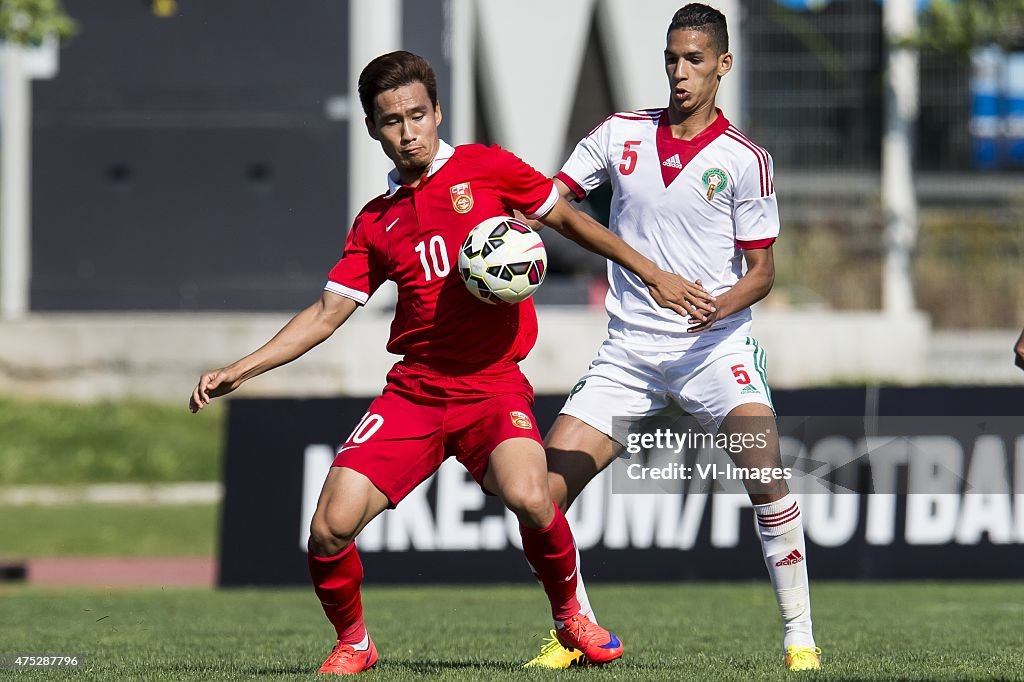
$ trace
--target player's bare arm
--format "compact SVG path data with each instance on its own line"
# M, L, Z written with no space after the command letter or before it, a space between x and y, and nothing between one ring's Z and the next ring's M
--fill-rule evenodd
M576 196L566 184L556 177L552 179L560 196L568 202L577 201ZM528 218L518 211L515 211L513 216L522 222L530 226L533 230L538 232L544 228L545 224L541 221Z
M577 199L572 191L558 178L552 178L556 188L560 196L567 201L571 202ZM534 220L527 217L518 211L514 211L514 217L528 225L535 231L539 231L546 227L544 223L538 220Z
M575 195L567 185L557 178L552 179L560 196L567 201L571 202L576 199ZM528 218L519 211L514 211L514 217L525 224L529 225L533 230L538 232L544 228L545 224L541 221Z
M688 332L698 332L709 328L717 321L749 307L767 296L774 284L775 272L772 247L743 250L747 271L731 289L716 298L717 311L709 315L706 321L695 324L688 328Z
M632 272L643 281L658 305L703 322L716 310L716 300L701 287L676 274L663 271L652 261L638 252L619 237L588 215L571 207L563 195L550 212L542 218L543 222L561 234L591 251L617 263ZM559 191L563 190L565 186L556 180Z
M1015 355L1015 365L1024 371L1024 332L1023 330L1014 347Z
M205 373L201 376L190 398L189 408L194 414L216 398L230 393L247 380L296 359L331 336L353 313L358 307L356 301L325 290L319 300L297 314L269 341L262 347L228 366Z

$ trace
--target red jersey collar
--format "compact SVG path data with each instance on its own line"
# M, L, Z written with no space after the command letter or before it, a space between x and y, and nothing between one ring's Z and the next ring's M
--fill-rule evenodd
M429 177L436 173L455 153L455 148L450 145L443 140L439 139L439 144L437 152L428 170L427 177ZM384 198L392 198L402 187L406 187L400 181L397 168L390 171L387 175L388 191Z

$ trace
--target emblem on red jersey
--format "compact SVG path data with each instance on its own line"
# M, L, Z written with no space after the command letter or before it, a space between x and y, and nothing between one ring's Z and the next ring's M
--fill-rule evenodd
M715 193L724 190L727 185L727 177L724 171L718 168L710 168L705 171L702 177L702 182L706 192L707 201L713 201Z
M455 211L461 214L467 213L473 208L474 202L471 186L469 182L464 182L450 187L450 191L453 207Z
M509 413L513 425L518 428L528 430L533 428L532 423L528 415L521 411L512 411Z

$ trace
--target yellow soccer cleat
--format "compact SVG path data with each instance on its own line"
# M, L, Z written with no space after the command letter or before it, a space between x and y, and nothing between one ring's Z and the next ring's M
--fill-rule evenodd
M812 648L804 646L792 645L787 650L784 660L785 667L791 671L820 670L821 666L820 657L822 650L817 647Z
M533 659L525 664L524 668L566 669L583 663L583 653L578 650L567 650L557 639L555 630L551 630L548 637L542 642L540 653Z

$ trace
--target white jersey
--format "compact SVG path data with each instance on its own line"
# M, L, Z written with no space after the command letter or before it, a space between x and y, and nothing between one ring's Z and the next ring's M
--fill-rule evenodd
M613 191L609 228L661 268L702 284L713 295L719 295L731 288L743 274L742 249L768 247L780 233L771 156L730 124L719 109L716 121L690 141L672 138L665 108L621 113L611 116L579 142L557 177L580 198L610 179ZM609 260L608 271L610 289L606 299L610 336L626 338L640 345L681 348L691 345L699 335L686 333L687 319L656 304L639 277ZM708 331L730 329L750 321L749 308L718 322Z

